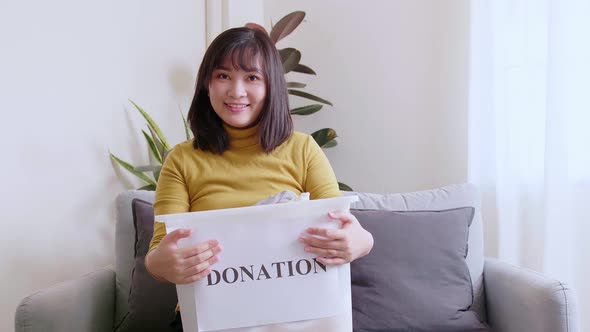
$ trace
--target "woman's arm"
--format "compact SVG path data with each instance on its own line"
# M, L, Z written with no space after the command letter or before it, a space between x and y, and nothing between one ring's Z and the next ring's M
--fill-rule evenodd
M156 278L162 280L177 284L184 284L193 282L201 279L207 276L210 272L209 267L218 261L217 253L221 251L218 241L214 240L210 240L191 247L181 248L178 247L178 240L191 236L191 230L187 229L179 229L165 235L159 244L154 250L150 251L146 257L145 264L148 271Z
M146 268L155 278L178 284L190 283L205 277L210 273L209 267L218 260L217 255L221 250L218 241L212 240L204 242L196 246L181 248L177 245L179 240L190 236L191 231L187 229L182 229L166 234L165 223L156 221L154 225L154 234L150 245L150 249L145 259ZM182 151L175 148L167 157L161 171L156 191L156 198L154 204L154 214L157 215L188 212L190 208L190 201L187 183L183 174L186 166L183 164Z
M336 211L328 214L331 220L340 222L341 226L339 229L309 228L306 236L302 236L299 241L305 244L305 250L316 255L321 263L328 265L336 265L345 264L368 254L373 246L373 236L361 226L356 217L348 211ZM333 170L328 160L319 146L314 141L309 144L306 182L305 187L312 199L334 197L341 196Z
M305 155L305 167L304 190L305 191L310 193L310 199L316 199L336 197L342 196L333 170L325 154L311 136L308 136L308 140L305 145L304 151Z

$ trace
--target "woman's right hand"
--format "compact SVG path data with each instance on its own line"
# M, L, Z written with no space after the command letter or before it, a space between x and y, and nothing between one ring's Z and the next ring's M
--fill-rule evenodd
M179 239L189 237L191 233L191 229L178 229L164 236L157 248L148 253L145 260L146 269L154 276L165 280L175 284L188 284L199 280L207 276L212 271L208 268L219 260L217 255L221 250L218 240L210 240L191 247L179 248L178 243Z

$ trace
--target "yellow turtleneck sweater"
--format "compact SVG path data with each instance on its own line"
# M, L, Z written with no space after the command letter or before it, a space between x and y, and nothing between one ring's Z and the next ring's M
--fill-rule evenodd
M295 132L282 144L269 154L264 153L258 141L258 126L246 129L237 129L225 126L231 140L230 148L220 155L205 151L194 149L191 141L178 144L166 158L159 178L154 205L155 215L169 214L249 206L282 191L288 190L298 194L309 191L311 199L336 197L341 195L332 168L321 149L310 135ZM156 248L166 233L165 224L155 221L153 239L150 244L150 251Z

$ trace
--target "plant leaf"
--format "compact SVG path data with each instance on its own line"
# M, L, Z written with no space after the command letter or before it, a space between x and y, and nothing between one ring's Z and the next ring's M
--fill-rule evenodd
M322 148L331 148L337 146L337 142L334 138L333 140L329 141L322 146Z
M180 112L183 120L185 131L186 139L189 140L191 139L191 135L187 121L181 110Z
M284 73L287 73L291 71L298 65L301 58L301 52L293 48L287 48L279 50L279 52L284 69Z
M319 102L332 106L334 105L330 102L326 100L316 96L303 91L288 89L288 93L292 95L298 96L304 98Z
M154 128L152 128L148 123L148 128L150 132L156 147L162 157L161 159L163 164L164 158L164 154L167 150L159 139L156 133L155 132Z
M315 71L314 71L309 67L302 64L298 64L292 71L307 74L316 75Z
M311 134L311 135L319 146L323 147L328 144L337 137L337 134L335 130L331 128L324 128L319 130L318 130Z
M163 155L163 163L170 152L172 150L167 150L169 151L165 151Z
M146 165L144 166L138 166L134 167L134 170L138 172L153 172L161 169L162 166L160 165Z
M306 84L297 82L287 82L287 88L305 88L306 86Z
M260 25L255 23L250 22L245 24L245 27L252 29L259 30L263 32L268 35L268 33L266 29Z
M161 172L161 168L163 168L161 166L159 167L152 172L154 176L154 178L156 181L157 182L159 181L159 177Z
M134 170L134 166L127 162L122 160L111 153L109 153L112 160L116 162L125 169L142 180L143 181L148 184L153 184L155 187L156 183L156 182L145 174L141 172L138 172Z
M159 162L162 163L162 157L160 152L156 146L154 139L143 130L142 131L142 132L148 144L150 150L155 159Z
M148 123L149 127L150 125L154 131L155 132L165 148L169 151L170 147L166 139L161 130L155 121L140 107L134 102L133 101L129 99L129 100L142 115Z
M349 186L343 183L339 182L338 181L339 188L340 190L345 191L353 191L353 189Z
M314 105L309 105L293 109L289 112L293 115L307 115L312 114L319 111L323 106L324 105L316 104L312 104Z
M287 15L279 20L274 26L271 31L270 35L271 39L275 44L296 29L303 20L305 16L305 12L301 11L296 11Z
M145 186L144 186L140 188L138 188L138 190L155 191L156 189L156 185L154 184L150 184Z

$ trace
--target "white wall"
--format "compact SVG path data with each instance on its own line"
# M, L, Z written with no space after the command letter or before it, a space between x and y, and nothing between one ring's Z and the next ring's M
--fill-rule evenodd
M266 27L292 11L301 10L307 12L306 21L291 35L278 43L278 47L294 47L302 51L302 63L311 66L319 75L310 79L306 90L332 101L335 105L310 116L296 118L296 128L309 132L325 127L335 128L339 135L339 146L326 152L340 181L350 184L355 190L377 192L396 192L425 189L465 181L467 177L467 130L469 23L469 0L442 1L438 0L397 0L393 1L311 0L285 1L265 0ZM307 75L293 74L293 80L304 80Z
M12 331L15 307L23 297L37 290L112 263L114 247L114 198L120 191L140 184L125 173L117 170L108 158L108 150L135 163L147 163L148 154L140 130L145 123L126 99L132 98L146 109L158 121L172 143L180 142L184 134L179 110L187 112L193 90L194 78L205 47L204 1L184 0L169 2L150 0L115 1L34 0L30 1L2 1L0 6L0 108L2 124L0 143L1 158L0 167L2 226L0 269L1 290L0 305L0 331Z

